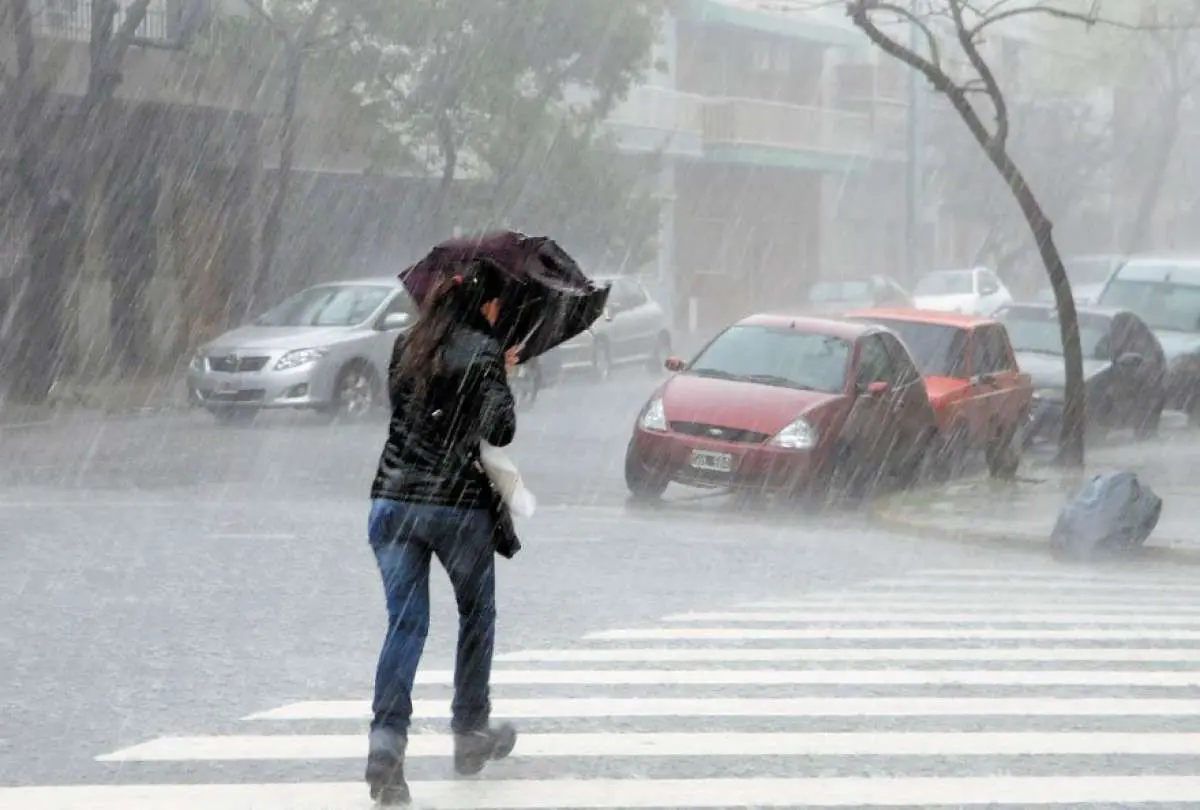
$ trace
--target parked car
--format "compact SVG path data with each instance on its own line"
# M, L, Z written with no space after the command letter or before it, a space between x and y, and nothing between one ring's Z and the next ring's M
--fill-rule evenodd
M992 476L1013 476L1020 462L1019 438L1027 421L1033 392L1030 376L1019 369L1004 326L993 318L923 310L879 309L847 313L847 319L883 326L897 335L908 350L925 381L930 401L937 417L939 432L935 471L946 477L958 473L969 458L982 452Z
M919 309L958 312L969 314L990 315L1013 300L1012 295L996 274L983 266L970 269L936 271L927 273L918 280L913 291L914 306Z
M1167 408L1183 411L1193 426L1200 426L1200 256L1180 257L1147 255L1131 258L1112 274L1097 300L1097 305L1104 308L1127 310L1137 315L1155 334L1165 354L1167 362Z
M838 279L822 279L810 286L807 296L807 307L815 312L839 312L849 309L883 306L912 306L912 299L908 292L895 280L883 275L872 275L864 278Z
M1124 256L1104 254L1103 255L1068 257L1063 259L1065 268L1077 306L1087 306L1095 303L1111 274L1119 268L1124 261ZM1034 301L1040 303L1055 303L1053 291L1048 282L1035 294Z
M672 342L668 315L637 279L627 276L597 276L594 281L601 284L611 283L612 287L606 312L590 329L544 355L543 375L549 384L563 374L578 371L588 371L601 380L607 379L613 367L641 363L658 372L671 351Z
M1111 429L1132 428L1137 438L1146 438L1156 433L1166 401L1166 360L1162 347L1148 326L1131 311L1094 308L1077 309L1085 382L1085 424L1090 435L1099 435ZM1058 312L1053 305L1021 304L1008 307L999 315L1006 326L1022 370L1030 374L1035 389L1033 410L1024 440L1026 444L1042 440L1056 441L1061 430L1065 368Z
M384 398L386 374L395 339L416 318L416 305L395 277L319 284L293 295L249 324L227 332L199 349L190 362L187 379L191 402L210 411L220 422L249 421L263 409L306 409L349 420L365 419Z
M902 484L912 483L920 472L924 454L937 434L935 417L919 373L900 340L875 326L819 318L758 314L743 319L721 331L690 363L670 357L667 369L676 372L657 389L639 413L626 453L625 476L630 493L637 499L660 497L671 481L693 486L794 493L832 489L864 494L877 480L892 476Z

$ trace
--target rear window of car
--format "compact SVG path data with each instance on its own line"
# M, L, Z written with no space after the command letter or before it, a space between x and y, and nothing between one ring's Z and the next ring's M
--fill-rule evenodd
M974 276L970 270L953 270L955 271L931 272L921 277L912 291L914 295L969 295L974 293Z
M754 325L732 326L716 338L692 363L687 372L694 375L833 393L844 391L852 344L844 339L823 334Z
M1060 328L1056 310L1049 308L1027 308L1013 307L1002 313L1001 320L1006 328L1014 351L1060 356L1063 352ZM1081 348L1085 358L1095 358L1107 352L1102 351L1107 343L1111 321L1107 316L1091 313L1078 313Z
M974 293L973 275L972 271L947 271L926 274L917 283L914 289L914 294L923 296L944 295L965 295Z
M888 320L872 319L871 322L884 326L898 335L908 350L921 374L927 376L959 377L965 375L966 330L952 326L900 320Z
M1200 285L1180 281L1144 279L1126 277L1123 270L1105 289L1098 303L1102 306L1129 310L1139 316L1151 329L1187 332L1200 332Z
M808 294L808 301L812 303L872 301L873 289L870 281L831 281L829 282L818 282L812 285Z

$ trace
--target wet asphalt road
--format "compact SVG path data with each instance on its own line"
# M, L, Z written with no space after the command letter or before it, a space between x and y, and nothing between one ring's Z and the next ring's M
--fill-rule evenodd
M286 727L240 718L299 701L367 700L383 621L381 593L365 539L367 494L384 426L330 427L302 417L274 416L246 428L220 428L201 414L65 424L0 434L0 748L0 786L166 783L354 782L361 764L353 757L221 761L97 762L95 757L166 735L360 733L362 720L342 704L326 719L300 716ZM871 578L917 576L920 570L994 566L1057 575L1046 562L888 535L855 514L798 517L741 515L711 499L649 511L627 509L620 465L632 420L655 381L632 371L602 386L568 385L548 392L522 420L515 453L541 511L521 526L525 548L515 561L499 561L500 655L559 648L567 661L498 664L498 669L711 669L713 664L596 662L579 653L588 633L662 627L668 613L731 611L739 604L860 588ZM558 759L518 758L495 768L495 779L632 779L886 776L1121 774L1129 769L1129 757L934 757L915 766L894 752L864 757L710 756L702 749L666 757L632 758L600 739L600 752ZM915 731L1117 729L1114 718L887 718L861 713L835 717L622 717L616 709L591 718L544 717L523 722L529 732ZM576 697L713 699L876 696L943 697L1022 696L1020 685L671 684L529 684L497 684L495 699ZM434 619L423 669L450 669L455 620L448 587L434 576ZM90 806L64 794L55 799L0 791L0 810ZM317 807L272 795L253 803L160 801L160 807ZM1200 697L1200 688L1104 688L1103 696ZM1185 756L1132 759L1136 767L1162 773L1199 772ZM1136 730L1200 731L1200 718L1135 719ZM1011 597L988 621L1001 622L1012 606L1048 610L1037 589ZM511 807L489 793L457 805L430 786L431 806ZM774 648L863 646L863 641L827 639L754 644ZM412 778L445 780L443 759L415 760ZM927 599L951 575L938 574L895 602ZM1040 687L1037 696L1096 696L1096 686ZM619 641L618 646L693 646L687 638L673 639L669 636ZM1155 593L1164 613L1190 604L1188 591ZM818 661L734 666L759 672L827 665ZM1118 580L1154 582L1169 571L1111 571ZM878 661L827 664L837 669L913 667ZM683 791L670 806L716 806L708 799ZM986 607L1008 588L986 582L978 601ZM966 603L977 597L950 590L950 618ZM958 643L866 641L866 648ZM565 794L540 807L582 806ZM626 806L663 806L637 792ZM444 698L445 686L429 685L422 697ZM442 722L424 718L417 727L441 732ZM718 616L696 628L732 627ZM1054 670L1067 666L1044 661L1027 667ZM337 799L321 806L366 806ZM1197 662L1172 667L1200 673ZM1112 595L1106 586L1090 603Z

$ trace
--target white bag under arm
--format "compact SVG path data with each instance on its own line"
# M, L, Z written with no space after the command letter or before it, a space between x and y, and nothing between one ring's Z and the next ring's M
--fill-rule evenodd
M480 458L483 468L512 514L521 517L532 517L536 507L536 498L524 485L519 471L515 464L504 450L494 446L485 441L480 442Z

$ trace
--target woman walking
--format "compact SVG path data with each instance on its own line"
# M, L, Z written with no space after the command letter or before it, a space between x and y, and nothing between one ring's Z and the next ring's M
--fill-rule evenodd
M388 377L392 408L389 432L372 488L369 538L383 581L389 621L377 668L366 775L372 798L389 805L410 801L402 766L412 711L412 688L430 623L429 570L435 554L449 576L457 602L459 624L451 724L455 742L454 765L460 775L479 773L488 761L508 756L516 742L516 729L510 725L491 726L489 688L495 632L495 596L492 491L478 458L481 439L499 448L511 444L516 427L514 398L507 382L507 372L515 363L515 350L505 354L493 332L504 282L501 270L486 260L463 264L431 292L421 318L397 343Z

